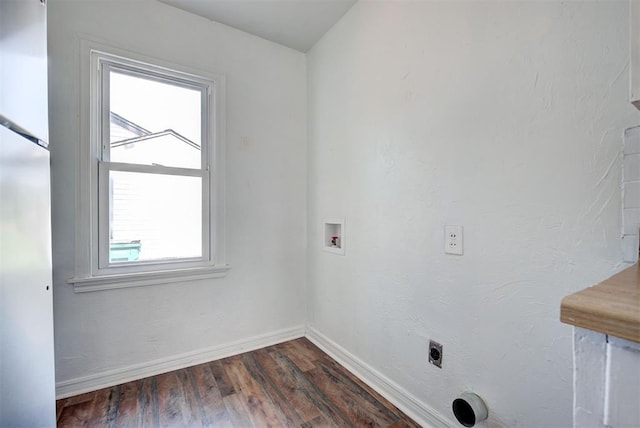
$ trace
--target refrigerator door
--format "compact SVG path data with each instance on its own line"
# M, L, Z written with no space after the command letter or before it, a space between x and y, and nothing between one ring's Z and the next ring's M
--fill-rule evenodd
M8 129L0 125L0 427L56 427L52 295L49 163L49 152Z
M23 131L46 143L48 139L47 50L46 6L43 0L0 0L0 123L9 122Z

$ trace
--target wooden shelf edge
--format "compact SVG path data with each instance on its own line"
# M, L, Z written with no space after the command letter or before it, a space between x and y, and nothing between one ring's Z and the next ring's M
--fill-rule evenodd
M561 301L560 321L564 323L618 337L640 343L640 269L638 263L596 285L565 297Z

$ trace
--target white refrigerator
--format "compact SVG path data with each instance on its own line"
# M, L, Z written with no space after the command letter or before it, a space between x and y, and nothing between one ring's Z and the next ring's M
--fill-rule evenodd
M53 328L51 252L50 183L48 139L47 88L46 8L44 0L0 0L0 427L56 427Z

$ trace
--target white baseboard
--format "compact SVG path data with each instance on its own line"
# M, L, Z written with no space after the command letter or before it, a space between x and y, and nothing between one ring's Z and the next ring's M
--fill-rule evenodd
M258 349L305 336L305 326L299 326L257 336L223 345L203 349L120 368L86 376L58 382L56 386L56 398L59 399L116 385L207 362Z
M382 374L312 327L307 326L306 337L333 358L364 382L383 396L406 414L424 427L439 428L453 428L452 422L443 416L434 409L424 403L387 377Z

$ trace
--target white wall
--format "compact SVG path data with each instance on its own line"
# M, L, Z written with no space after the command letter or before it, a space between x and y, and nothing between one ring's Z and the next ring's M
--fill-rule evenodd
M636 400L640 395L640 343L635 342L580 328L574 327L573 341L574 355L574 428L587 428L603 427L612 428L632 428L640 426L640 409Z
M639 114L628 102L628 2L358 2L308 54L309 137L308 158L308 284L310 296L309 325L416 397L424 406L452 421L451 402L462 390L473 390L485 398L490 410L489 420L482 426L566 427L572 424L572 376L571 327L559 323L560 298L605 278L623 267L621 193L623 130L640 122ZM321 224L324 217L346 217L346 256L321 251ZM465 256L443 255L443 225L464 225ZM444 345L442 370L427 363L427 345L431 337Z
M625 261L634 262L638 260L640 227L640 127L635 127L627 129L625 133L623 155L623 248Z
M54 297L57 383L66 383L112 371L116 371L182 355L304 325L306 174L306 62L303 54L195 16L154 1L76 1L50 0L49 5L50 92L53 208ZM227 278L78 294L65 281L74 274L74 213L78 146L87 143L79 140L78 105L78 35L191 68L227 75L227 260L233 267Z

